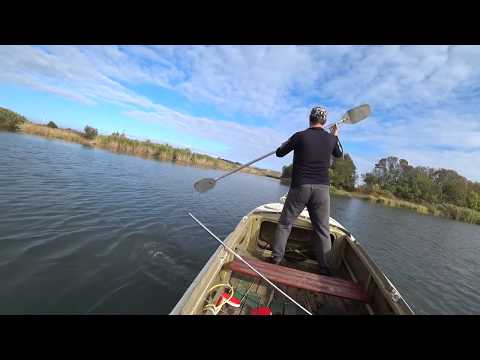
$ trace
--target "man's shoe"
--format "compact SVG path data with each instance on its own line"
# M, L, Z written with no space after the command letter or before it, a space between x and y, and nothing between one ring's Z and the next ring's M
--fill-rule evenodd
M279 260L273 257L269 257L265 259L265 261L271 264L277 265L282 261L280 260Z

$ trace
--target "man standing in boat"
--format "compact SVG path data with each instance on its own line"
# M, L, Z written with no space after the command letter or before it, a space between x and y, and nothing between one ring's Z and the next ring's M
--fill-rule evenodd
M273 246L272 256L269 261L275 264L279 264L283 258L288 238L293 224L306 206L309 213L313 231L313 247L319 266L319 272L324 275L331 275L327 262L331 249L331 243L329 227L330 203L329 189L330 181L328 172L331 164L331 156L341 157L343 153L338 137L338 129L336 125L328 132L323 129L327 119L327 110L322 107L314 107L310 114L310 127L303 131L297 132L277 149L276 156L281 158L294 150L291 184L276 231Z

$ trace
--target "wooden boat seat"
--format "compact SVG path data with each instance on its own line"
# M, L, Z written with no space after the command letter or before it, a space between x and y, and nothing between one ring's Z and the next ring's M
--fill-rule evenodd
M272 264L252 258L243 257L248 263L272 282L282 284L296 288L303 289L347 299L359 301L364 303L368 303L368 297L366 293L358 284L345 280L321 275L302 271L278 265ZM233 272L244 274L256 278L260 276L238 259L234 260L224 265Z

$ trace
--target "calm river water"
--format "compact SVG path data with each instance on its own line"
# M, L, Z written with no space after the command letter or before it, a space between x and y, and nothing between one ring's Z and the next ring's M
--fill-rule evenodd
M193 182L204 177L214 177L222 172L153 161L28 135L0 132L0 285L0 314L75 314L98 313L165 314L169 312L218 245L186 214L190 211L222 238L228 234L245 214L260 204L277 201L289 188L272 179L240 173L222 180L210 193L198 194L193 189ZM431 216L417 214L407 210L389 208L355 199L336 197L332 201L332 215L350 230L390 278L418 314L480 314L480 227Z

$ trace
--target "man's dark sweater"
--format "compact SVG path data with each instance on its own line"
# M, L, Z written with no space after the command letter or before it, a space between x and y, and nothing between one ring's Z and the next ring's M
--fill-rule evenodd
M343 155L338 138L325 131L322 127L314 127L296 133L286 142L279 147L276 152L276 157L283 157L294 149L292 179L291 186L294 187L306 184L319 184L330 185L328 170L330 166L331 156L340 157Z

